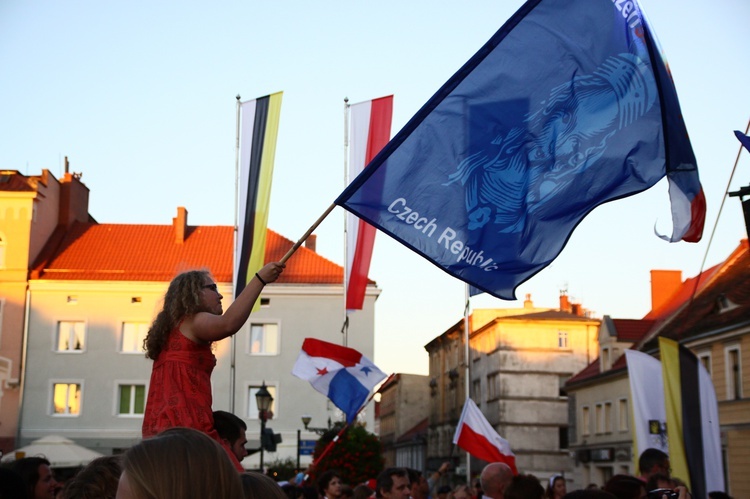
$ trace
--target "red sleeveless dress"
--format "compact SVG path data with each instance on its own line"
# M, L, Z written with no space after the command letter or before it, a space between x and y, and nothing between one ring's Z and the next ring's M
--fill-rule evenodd
M170 334L166 344L153 365L142 429L142 438L147 438L173 427L187 427L199 430L209 435L224 447L238 471L244 470L229 446L220 438L214 427L212 411L212 396L210 376L216 364L216 359L209 344L197 344L181 333L178 326Z

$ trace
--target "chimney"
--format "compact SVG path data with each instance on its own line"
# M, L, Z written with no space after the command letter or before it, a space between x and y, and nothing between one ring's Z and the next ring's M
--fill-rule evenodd
M309 249L314 252L316 251L316 242L317 236L313 234L311 234L305 241L305 247Z
M65 160L65 172L60 182L60 193L58 219L58 223L66 227L71 227L74 222L88 222L90 218L88 211L89 199L89 189L81 181L82 173L70 173L68 157L66 155Z
M173 218L173 225L175 237L175 244L181 244L185 241L187 229L187 211L185 207L177 207L177 216Z
M559 303L559 310L563 312L567 312L570 313L571 311L571 307L570 303L569 298L566 291L562 291L560 292Z
M532 309L533 307L533 302L531 298L531 294L529 293L525 295L524 305L524 309Z
M651 304L652 310L656 310L663 305L672 297L682 284L681 270L651 270Z

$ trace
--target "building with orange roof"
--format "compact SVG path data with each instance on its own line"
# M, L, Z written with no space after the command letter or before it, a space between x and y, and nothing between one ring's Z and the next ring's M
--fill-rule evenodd
M750 478L745 471L750 467L750 402L746 395L750 380L750 255L747 240L743 240L726 260L694 277L682 281L680 271L652 271L652 310L632 328L626 342L624 337L623 320L604 320L600 334L601 356L565 384L571 400L571 447L576 459L574 483L581 488L591 482L602 484L613 474L638 472L633 468L640 450L633 448L629 381L623 346L658 356L658 338L662 336L678 341L694 352L711 374L718 400L727 492L736 497L750 497ZM603 352L607 345L604 330L616 331L620 345L608 353Z
M170 281L179 272L200 267L212 272L227 307L232 297L233 228L229 226L190 226L186 209L180 206L171 224L158 225L97 223L88 213L88 190L77 175L68 173L59 181L46 170L38 177L28 177L14 171L3 172L0 182L0 254L5 263L0 262L0 303L3 307L0 342L0 413L2 417L0 450L8 452L45 435L58 434L105 454L119 451L139 440L144 402L147 394L152 362L146 358L140 346ZM214 409L230 410L247 422L249 447L258 447L259 422L254 394L264 381L274 398L269 426L283 437L277 451L265 457L265 462L297 455L297 432L303 415L311 415L313 426L339 418L336 408L306 382L290 375L305 336L341 344L344 313L342 267L315 252L315 235L291 257L281 278L263 290L261 305L235 337L214 344L217 365L212 376ZM372 359L374 350L374 304L380 290L370 280L363 309L349 316L348 345ZM278 261L293 245L292 241L268 229L265 261ZM373 411L368 407L362 415L369 428L374 425ZM242 462L248 469L258 466L257 453ZM302 430L302 439L318 438L314 433Z

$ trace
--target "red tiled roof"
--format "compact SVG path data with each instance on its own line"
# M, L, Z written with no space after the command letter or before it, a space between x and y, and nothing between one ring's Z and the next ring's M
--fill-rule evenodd
M0 191L7 192L31 192L36 191L36 183L40 177L27 177L14 170L4 170L0 172Z
M652 320L624 319L611 319L616 329L616 334L618 341L627 342L635 342L642 338L653 326L656 321Z
M187 226L183 243L176 243L174 228L170 225L113 224L81 223L77 221L66 231L56 231L35 264L32 279L151 281L169 281L178 273L189 269L207 268L218 282L232 282L232 270L233 226ZM302 245L288 261L285 271L276 282L283 284L341 284L343 279L343 268ZM292 241L268 229L266 245L266 261L279 261L293 245Z

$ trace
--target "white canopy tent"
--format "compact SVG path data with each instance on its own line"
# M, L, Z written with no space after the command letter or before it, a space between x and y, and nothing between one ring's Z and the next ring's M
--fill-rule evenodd
M54 435L50 435L31 442L29 445L17 449L2 457L2 462L9 462L15 460L17 455L22 452L24 457L43 457L50 461L51 467L58 468L84 466L94 459L104 455L99 453L78 445L73 441L64 437Z

